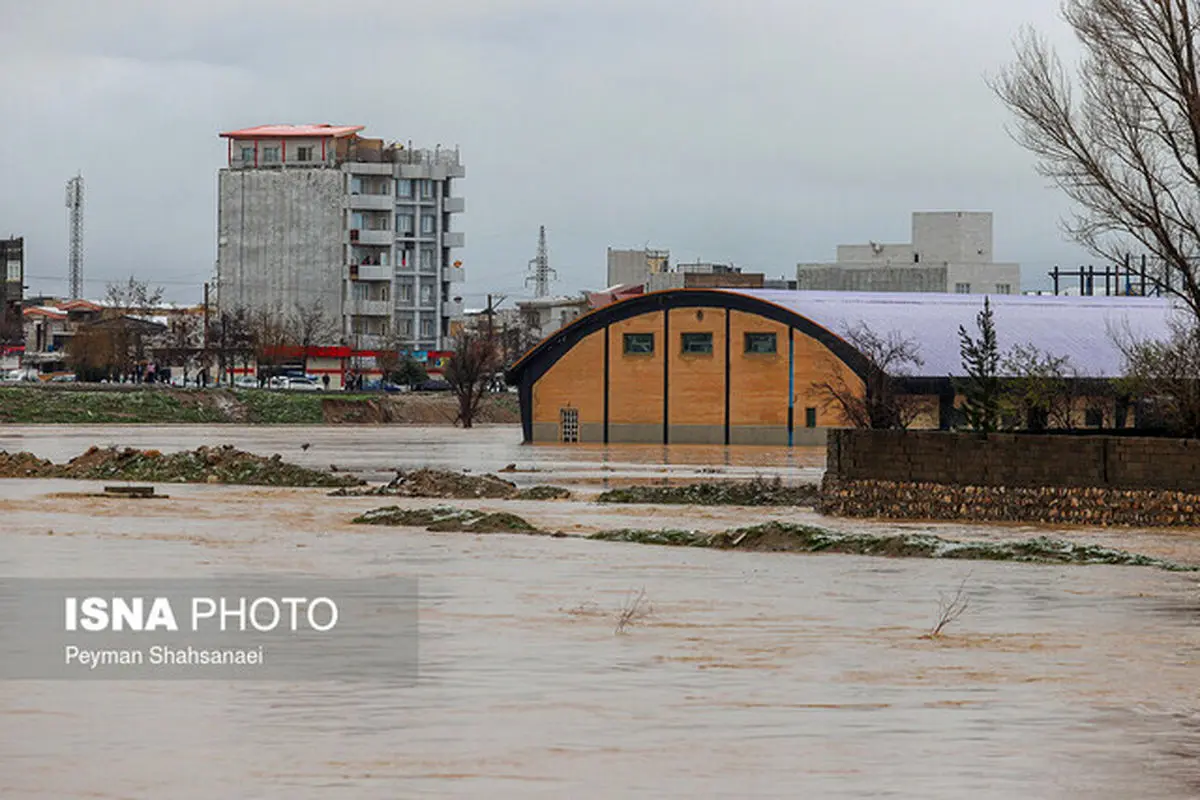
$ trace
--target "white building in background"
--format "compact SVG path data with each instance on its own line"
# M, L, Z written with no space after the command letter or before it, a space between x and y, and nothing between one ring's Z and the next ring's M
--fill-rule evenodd
M302 125L266 125L219 134L228 141L228 165L219 172L218 211L217 303L222 311L268 307L288 312L317 305L340 324L340 341L326 342L368 351L392 346L421 351L441 351L448 341L450 318L462 314L461 300L453 296L452 285L466 279L452 252L465 244L462 232L451 231L453 215L465 211L464 200L452 194L452 180L466 176L457 150L418 149L359 136L362 126Z
M993 255L993 216L991 212L917 212L912 215L912 243L838 245L835 263L800 263L797 268L797 288L803 290L902 292L939 292L969 294L1020 294L1021 274L1019 263L995 263Z

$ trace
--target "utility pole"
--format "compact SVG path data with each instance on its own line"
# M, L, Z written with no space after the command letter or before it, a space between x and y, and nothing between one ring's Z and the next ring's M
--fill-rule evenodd
M203 348L205 352L205 359L207 359L209 340L209 283L205 282L203 286L204 305L203 306Z
M66 206L69 211L69 277L69 293L71 299L82 299L83 289L83 224L84 202L84 184L81 175L77 173L75 177L69 180L66 186Z
M535 297L542 298L549 295L549 284L552 279L557 277L556 272L550 268L546 240L545 225L539 228L538 248L536 257L529 262L530 268L530 273L526 280L526 285L533 283L535 290Z

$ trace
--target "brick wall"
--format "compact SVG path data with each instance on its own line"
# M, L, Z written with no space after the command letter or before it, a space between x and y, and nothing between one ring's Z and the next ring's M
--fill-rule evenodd
M908 484L931 484L1012 488L1079 487L1200 492L1200 440L1106 436L1048 436L1005 434L984 435L928 431L880 431L847 429L829 431L827 448L827 477L837 481L875 480Z

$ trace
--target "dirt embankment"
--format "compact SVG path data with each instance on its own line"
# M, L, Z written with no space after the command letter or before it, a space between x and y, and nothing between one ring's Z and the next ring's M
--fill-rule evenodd
M457 402L449 392L387 395L228 389L181 389L159 386L72 384L24 386L0 386L0 423L149 423L332 424L339 423L453 425L457 415ZM486 424L515 424L521 420L516 395L506 393L486 397L475 421Z
M384 485L361 489L342 489L331 493L335 496L389 496L446 499L470 499L475 498L521 500L550 500L569 499L572 495L567 489L550 486L537 486L522 490L512 483L490 474L470 474L437 469L424 468L408 471L399 471L392 481Z
M276 486L319 487L342 487L362 484L357 478L309 469L284 462L278 454L268 457L247 453L228 445L165 454L155 450L143 450L93 447L65 464L57 464L25 452L10 454L0 450L0 478L65 478L74 479L142 481L160 483L211 483Z

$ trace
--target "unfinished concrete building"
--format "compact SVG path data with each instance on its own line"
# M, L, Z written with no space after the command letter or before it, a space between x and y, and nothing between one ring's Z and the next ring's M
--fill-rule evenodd
M621 250L609 247L607 251L607 286L612 287L620 285L636 285L646 283L650 276L670 271L670 255L668 250L644 249Z
M797 266L797 289L807 290L873 292L921 292L975 294L1019 294L1021 290L1020 265L1013 263L994 263L993 258L993 215L989 212L917 212L912 215L912 243L838 245L836 263L802 263Z
M228 165L219 172L217 298L221 310L270 308L286 314L319 309L339 325L335 340L316 344L343 344L362 352L396 348L414 351L439 351L448 339L450 318L461 314L461 301L453 296L451 285L465 281L464 269L451 253L464 245L463 233L451 231L452 216L465 210L463 198L452 196L452 180L466 176L457 149L419 149L360 136L363 126L304 125L267 125L222 133L228 144Z

